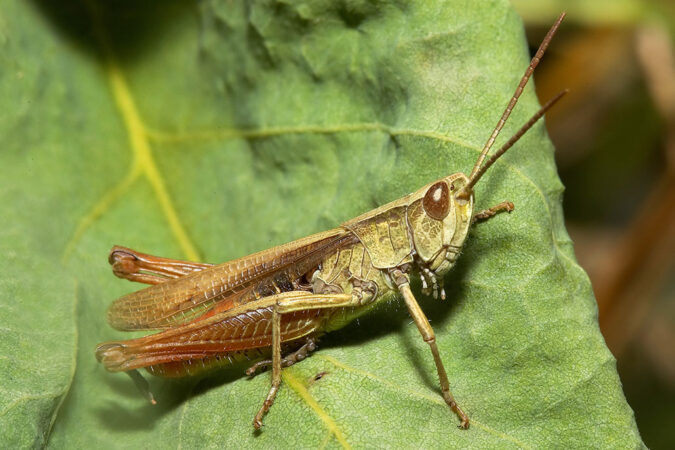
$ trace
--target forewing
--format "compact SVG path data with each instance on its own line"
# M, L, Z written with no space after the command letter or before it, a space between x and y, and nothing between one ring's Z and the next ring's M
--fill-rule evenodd
M179 326L151 335L131 340L107 342L99 345L96 351L97 358L109 371L126 371L145 367L152 368L152 372L164 376L179 376L196 373L195 370L230 360L239 352L271 346L272 340L272 321L275 298L271 295L254 304L244 305L205 318L201 317L191 323ZM318 309L309 309L285 314L282 318L282 342L292 341L315 333L320 330L326 311Z
M352 233L342 228L326 231L197 272L126 295L115 301L108 310L107 319L112 327L122 330L139 330L171 328L191 321L217 306L219 312L278 291L293 290L292 281L298 279L318 264L328 252L357 239Z

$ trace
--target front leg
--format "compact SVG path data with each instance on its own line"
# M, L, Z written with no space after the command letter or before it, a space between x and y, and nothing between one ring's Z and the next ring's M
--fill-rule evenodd
M492 217L501 211L511 212L514 208L514 203L506 201L498 204L488 209L480 211L473 216L472 220L472 224L478 221L482 220L486 220Z
M459 427L466 430L469 426L469 418L463 411L456 402L450 390L448 376L441 359L439 351L435 341L435 334L428 320L420 307L411 291L408 276L396 268L391 274L394 281L402 295L408 308L409 312L425 342L429 344L437 370L440 382L442 394L445 401L459 417L461 421Z

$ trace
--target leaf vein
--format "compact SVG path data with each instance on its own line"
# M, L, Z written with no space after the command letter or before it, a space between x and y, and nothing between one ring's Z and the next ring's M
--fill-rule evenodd
M97 219L101 217L131 186L136 180L140 174L140 169L135 163L133 167L129 172L119 183L111 188L103 194L86 215L81 218L72 236L66 245L63 254L62 261L68 258L78 241Z
M199 255L175 209L174 203L167 189L164 179L155 162L149 142L148 132L138 110L133 96L115 56L99 17L96 11L92 11L96 34L105 57L105 68L115 103L125 125L134 159L131 169L123 181L101 198L90 212L80 222L73 236L67 245L63 255L65 260L75 243L90 226L97 219L124 193L141 173L149 182L172 232L182 250L189 259L200 260Z
M335 437L342 446L343 448L347 449L351 448L342 431L333 418L328 415L325 411L312 396L308 390L302 385L300 381L291 374L288 369L287 370L282 371L282 377L287 385L300 396L303 401L314 411L325 426Z
M381 131L392 136L414 136L423 137L453 144L478 152L482 150L473 144L447 135L442 132L391 127L380 122L367 122L365 123L342 124L333 126L311 125L305 125L282 127L274 127L255 129L242 129L228 128L181 133L164 132L152 129L146 129L146 134L149 138L168 143L176 143L188 141L210 140L247 139L261 139L292 134L334 134L348 132ZM502 165L508 170L531 185L540 197L546 209L551 226L552 242L555 251L574 264L578 264L560 249L553 225L553 219L550 208L545 195L539 186L518 168L501 159L496 162Z
M123 118L128 132L131 146L134 156L144 175L150 183L173 233L186 256L191 259L196 260L200 259L195 247L191 241L176 211L172 200L169 194L163 177L154 160L143 122L136 107L134 99L119 66L113 58L109 56L108 67L108 77L119 111Z

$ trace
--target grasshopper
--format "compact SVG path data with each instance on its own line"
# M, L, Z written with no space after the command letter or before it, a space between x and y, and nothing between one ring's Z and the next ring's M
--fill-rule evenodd
M438 281L456 262L472 224L513 208L512 202L503 202L481 212L474 212L474 186L494 163L567 92L561 92L549 101L496 152L488 160L484 160L564 17L564 12L546 35L469 175L455 173L437 180L406 196L346 222L339 227L218 265L180 261L152 256L119 246L114 246L108 259L116 276L152 286L119 298L109 308L106 319L115 328L121 330L162 330L155 334L130 340L106 342L96 346L96 357L108 371L128 371L137 383L145 382L135 369L144 368L152 374L168 377L191 375L229 363L256 350L271 348L271 359L257 362L246 371L249 376L270 365L272 369L271 387L252 424L259 429L280 388L282 369L303 359L316 348L316 337L341 327L379 303L401 295L424 341L429 345L437 370L443 398L460 420L459 428L468 429L469 419L454 398L431 326L410 288L411 273L420 274L423 293L445 298L445 293ZM282 350L295 350L282 355Z

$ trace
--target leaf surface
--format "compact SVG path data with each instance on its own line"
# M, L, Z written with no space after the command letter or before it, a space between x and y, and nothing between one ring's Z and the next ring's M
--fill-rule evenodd
M126 376L104 372L92 353L97 342L136 336L115 331L105 324L105 309L114 298L141 287L113 278L105 257L112 244L120 244L162 256L221 262L332 227L451 172L469 171L528 62L521 22L506 1L480 2L169 2L61 3L6 1L0 16L0 94L6 110L0 117L3 226L0 231L2 299L0 305L1 438L4 443L25 446L128 448L259 447L638 447L642 444L610 355L598 330L595 303L587 276L576 263L561 211L562 191L543 124L539 124L493 167L477 188L478 209L509 199L517 208L473 229L456 269L444 281L450 298L444 302L418 296L434 327L456 398L474 421L468 431L457 430L457 419L442 401L430 352L401 304L391 303L323 339L316 355L284 371L284 384L260 434L250 424L268 389L268 373L246 380L243 366L230 367L209 378L178 381L149 380L159 405L147 405ZM539 106L529 86L502 134L511 135Z

